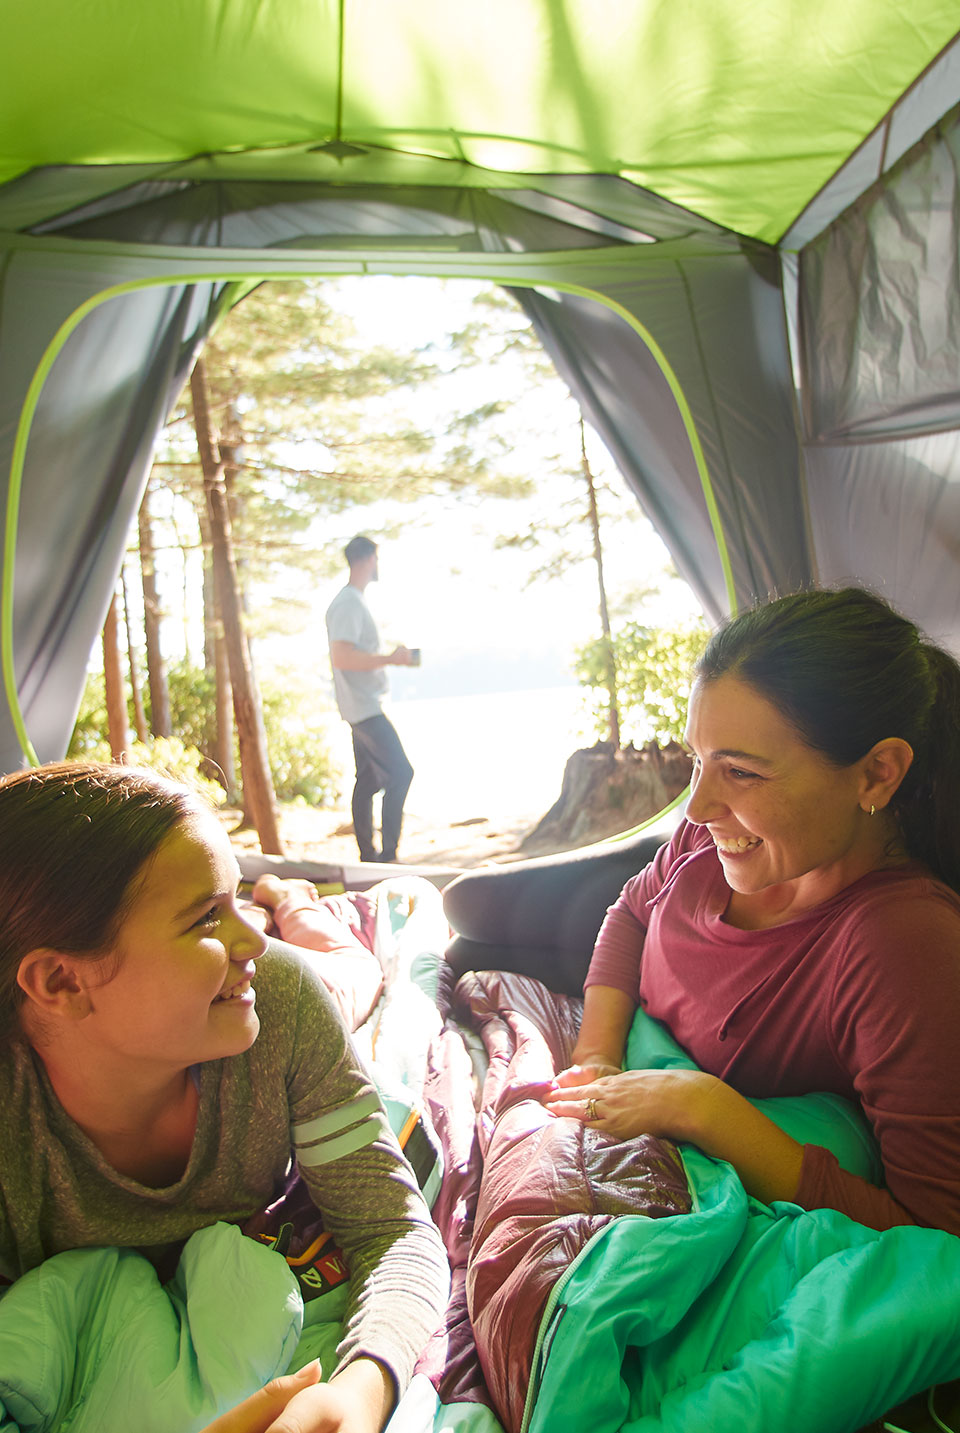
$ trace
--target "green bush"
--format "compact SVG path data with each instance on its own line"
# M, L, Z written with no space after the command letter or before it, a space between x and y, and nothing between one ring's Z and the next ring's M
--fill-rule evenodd
M306 704L313 713L314 705L302 694L293 695L286 686L263 681L260 686L263 719L272 778L277 799L281 801L300 799L317 806L333 804L339 795L340 774L335 768L321 729L303 713ZM203 669L182 663L170 669L168 679L172 724L184 740L205 752L212 749L215 717L215 684ZM239 775L239 754L235 750L235 765Z
M703 623L692 623L674 628L657 628L630 621L613 634L610 646L601 638L577 650L576 675L589 692L597 734L603 739L608 733L609 695L605 685L611 647L613 653L622 742L633 740L638 746L652 739L662 743L683 738L693 669L710 633Z
M66 755L72 759L108 761L112 758L106 735L107 729L107 717L103 673L95 672L87 675L76 721Z
M216 692L214 680L202 669L183 661L168 668L167 681L172 726L186 745L195 747L202 752L213 751L216 713Z
M285 687L266 684L260 689L270 765L277 799L283 801L300 799L317 806L336 803L342 778L334 764L320 727L302 714L305 703L315 710L303 696L295 698ZM170 738L154 738L145 746L135 741L128 749L127 761L163 770L176 779L199 783L219 805L227 797L220 783L213 780L208 766L204 772L205 754L212 749L215 714L215 685L203 670L181 662L168 670L168 683L172 724L176 735ZM89 673L67 755L71 758L110 761L111 755L107 737L107 717L102 673Z
M271 769L277 797L281 800L301 799L314 806L334 805L339 797L342 778L327 747L321 726L310 718L314 709L310 704L310 715L304 715L304 696L294 697L286 688L267 685L262 690L263 716Z

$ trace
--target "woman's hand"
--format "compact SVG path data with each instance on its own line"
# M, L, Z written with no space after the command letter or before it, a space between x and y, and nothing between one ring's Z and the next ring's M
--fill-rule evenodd
M577 1085L554 1084L543 1103L554 1115L575 1118L621 1141L645 1133L697 1145L707 1154L732 1164L748 1193L765 1202L794 1199L801 1175L803 1148L747 1100L718 1078L693 1069L628 1071Z
M719 1083L714 1077L695 1070L651 1070L607 1073L590 1080L589 1075L596 1066L579 1067L587 1079L567 1084L567 1079L577 1067L561 1073L543 1104L555 1115L579 1119L602 1132L621 1140L642 1134L696 1141L697 1134L708 1122L711 1096Z
M607 1076L614 1076L621 1073L622 1065L601 1059L597 1059L588 1063L574 1064L559 1072L552 1083L559 1089L581 1087Z

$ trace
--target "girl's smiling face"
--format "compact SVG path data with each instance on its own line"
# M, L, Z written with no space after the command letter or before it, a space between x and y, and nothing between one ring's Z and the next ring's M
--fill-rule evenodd
M199 813L179 822L148 862L142 881L107 959L108 979L91 981L85 989L90 1008L82 1022L87 1040L119 1059L180 1070L198 1062L237 1054L249 1048L260 1031L252 982L256 961L266 948L265 938L242 918L235 903L240 871L223 827L213 814Z
M698 679L691 696L686 742L696 760L686 818L707 828L713 840L737 909L777 910L783 918L819 904L883 862L883 823L870 819L866 759L847 767L837 766L806 744L794 727L753 687L728 674L712 680Z

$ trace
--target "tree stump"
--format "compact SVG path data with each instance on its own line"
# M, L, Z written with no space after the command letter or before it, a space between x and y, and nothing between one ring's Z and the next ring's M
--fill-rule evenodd
M688 785L693 767L690 756L675 741L661 747L653 741L638 750L632 744L618 748L608 741L574 752L565 765L560 797L541 820L523 839L519 849L528 855L585 845L633 828L668 806Z

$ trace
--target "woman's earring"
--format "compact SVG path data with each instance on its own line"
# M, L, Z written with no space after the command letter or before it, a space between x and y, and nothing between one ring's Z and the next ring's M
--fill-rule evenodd
M874 804L871 804L869 814L870 817L874 817L876 808Z

